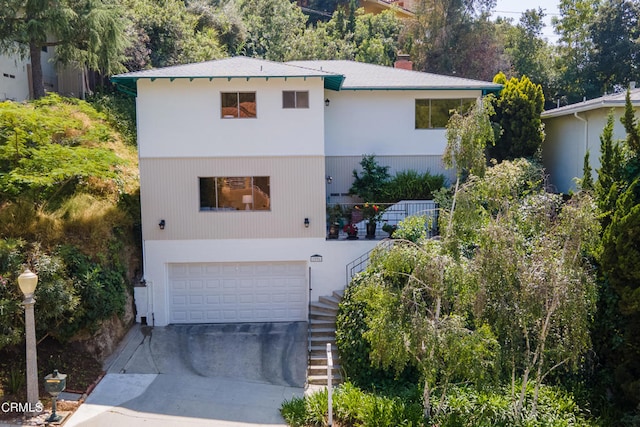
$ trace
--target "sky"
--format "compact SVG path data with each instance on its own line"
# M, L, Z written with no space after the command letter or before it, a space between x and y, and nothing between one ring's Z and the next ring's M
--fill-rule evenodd
M543 30L543 37L547 39L550 43L555 43L559 37L554 32L551 23L551 18L554 16L558 16L558 0L497 0L497 4L493 15L494 17L501 16L508 18L512 18L516 25L519 21L520 17L523 12L529 9L536 9L539 7L543 9L546 14L545 19L546 26Z

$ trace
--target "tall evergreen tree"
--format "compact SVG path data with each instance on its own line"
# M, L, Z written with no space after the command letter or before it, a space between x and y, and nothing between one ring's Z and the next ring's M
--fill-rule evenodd
M580 186L581 190L586 191L593 191L594 187L592 175L592 171L589 159L590 154L588 149L584 156L583 171L583 176L580 182Z
M495 117L491 120L500 127L501 133L497 139L494 146L489 146L488 151L491 158L495 158L499 162L505 160L511 160L521 157L531 158L538 154L544 136L543 127L540 116L544 106L544 95L541 86L533 83L526 75L519 78L511 78L508 82L504 73L499 73L494 79L494 83L500 83L505 86L494 101Z
M41 98L45 94L44 89L41 56L42 49L49 46L56 47L56 60L62 64L76 63L106 74L111 74L124 70L122 63L124 61L123 52L128 43L125 33L125 23L113 0L53 0L49 1L29 0L5 0L0 8L0 52L6 53L27 52L31 61L33 92L34 99Z

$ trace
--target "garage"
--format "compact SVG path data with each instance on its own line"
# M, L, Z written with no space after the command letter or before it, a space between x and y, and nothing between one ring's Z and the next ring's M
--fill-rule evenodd
M185 263L168 265L169 303L170 316L169 323L222 323L300 321L307 321L308 290L306 270L306 262L244 262L242 263Z

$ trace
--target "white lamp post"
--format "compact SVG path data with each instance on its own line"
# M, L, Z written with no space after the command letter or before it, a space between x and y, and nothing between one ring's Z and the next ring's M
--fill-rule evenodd
M27 269L18 277L18 284L25 297L23 304L25 308L26 357L27 381L27 401L30 409L35 408L39 400L38 389L37 364L37 357L34 310L35 299L33 297L38 281L38 276Z

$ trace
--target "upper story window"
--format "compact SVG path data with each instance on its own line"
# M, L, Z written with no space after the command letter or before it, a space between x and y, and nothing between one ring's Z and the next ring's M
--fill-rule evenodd
M200 210L229 211L247 210L254 211L270 211L270 177L263 177L199 177Z
M415 99L415 129L445 128L451 115L454 110L465 114L477 99L470 98L464 99Z
M283 108L295 108L299 109L304 108L309 108L309 95L308 91L283 91Z
M221 92L221 118L256 118L256 92Z

